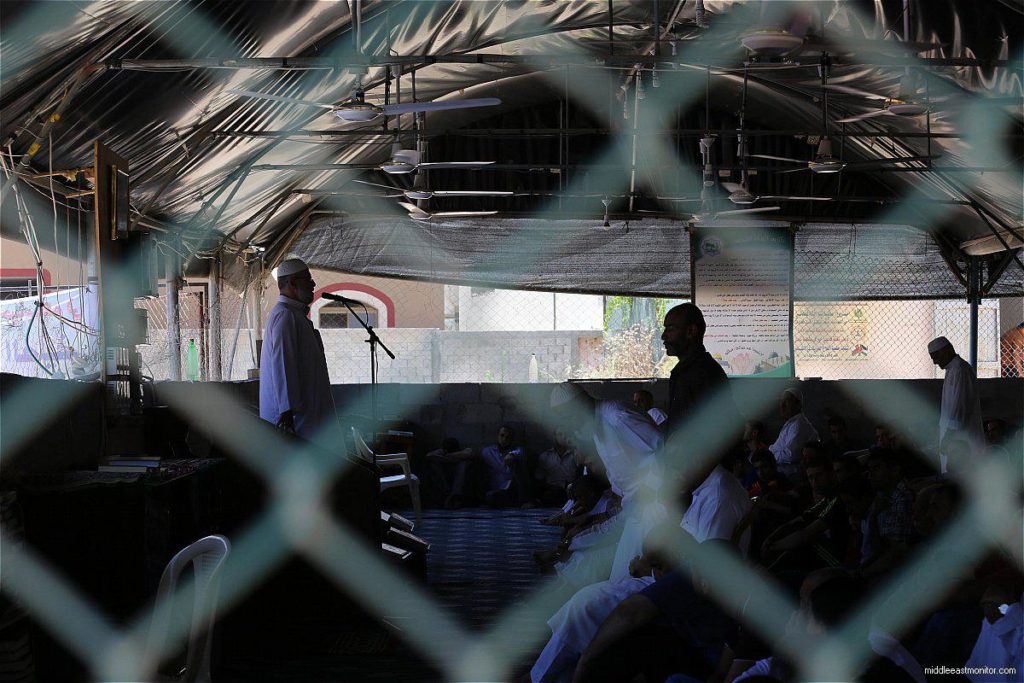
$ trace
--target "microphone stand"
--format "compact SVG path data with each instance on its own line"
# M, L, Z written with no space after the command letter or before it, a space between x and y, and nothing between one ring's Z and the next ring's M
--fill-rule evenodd
M340 301L368 333L369 337L366 341L370 346L371 394L371 402L373 429L375 436L379 427L377 397L377 346L379 345L393 361L396 357L395 354L380 340L372 326L368 325L355 311L347 300Z

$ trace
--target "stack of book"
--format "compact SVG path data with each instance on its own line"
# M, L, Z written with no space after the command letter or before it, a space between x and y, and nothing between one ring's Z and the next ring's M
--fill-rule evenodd
M159 456L113 456L102 459L97 471L106 472L145 473L151 471L155 471L159 469L161 463Z

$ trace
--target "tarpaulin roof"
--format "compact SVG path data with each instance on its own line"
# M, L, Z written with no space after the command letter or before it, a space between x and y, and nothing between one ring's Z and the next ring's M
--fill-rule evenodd
M321 218L312 222L290 249L313 266L348 273L510 289L531 289L599 294L625 292L646 296L686 297L691 295L689 232L681 221L653 218L638 221L612 220L607 228L596 220L547 220L495 218L482 223L449 218L425 223L402 219L361 219ZM807 223L794 227L794 295L797 300L855 300L909 298L962 298L965 288L951 273L934 242L922 231L906 225ZM1024 294L1024 270L1011 269L988 294L992 296ZM757 221L756 226L790 228L785 222ZM725 224L733 226L745 223L733 220Z
M325 190L354 193L354 176L390 185L388 177L364 169L386 159L395 128L410 129L412 116L365 124L343 123L315 108L230 94L232 88L329 103L341 102L361 81L370 102L409 100L425 101L497 95L502 106L428 114L422 138L432 141L431 159L447 161L453 135L483 126L492 131L522 126L517 146L498 160L504 170L430 174L449 189L526 187L515 199L472 200L474 208L545 213L556 191L577 215L602 215L597 195L611 195L619 212L635 210L629 195L693 195L701 177L697 127L721 131L712 162L716 173L736 164L736 115L744 99L747 152L810 158L822 129L820 78L814 67L823 50L833 56L829 82L863 92L831 92L829 118L836 149L849 161L932 155L932 161L904 163L893 171L845 172L837 182L806 172L780 175L771 161L751 181L751 190L766 195L829 194L835 202L786 202L783 213L817 219L860 217L944 232L957 244L991 235L992 228L1018 230L1022 220L1020 107L977 109L961 105L987 99L1021 97L1022 14L1019 2L987 3L983 12L966 0L910 2L909 26L904 27L902 1L860 3L614 2L611 18L606 2L415 1L285 2L43 2L2 3L0 120L8 164L23 161L22 176L90 165L92 141L100 139L132 163L132 203L138 218L165 238L183 234L188 249L257 247L269 260L279 258L313 209L358 213L379 208L384 199L318 195ZM752 63L738 40L745 31L765 25L785 26L805 38L805 47L785 59ZM901 77L913 73L914 92L932 105L931 117L881 116L842 126L835 119L871 111L900 94ZM450 224L464 242L477 233L501 235L521 224L499 214ZM26 190L45 243L52 209L46 179L34 179L37 192ZM686 256L639 249L626 253L640 272ZM478 135L458 141L465 160L492 149L495 135ZM587 118L591 135L570 148L569 126ZM4 202L3 233L21 232L12 202ZM654 276L614 285L639 290L665 286ZM676 131L645 147L642 126ZM384 272L391 267L364 250L366 272ZM878 47L902 39L928 44L909 51ZM460 199L433 200L428 210L461 208ZM848 204L860 195L879 196L889 204ZM66 192L87 186L81 178L58 183ZM606 243L611 236L580 237L576 244ZM546 253L550 273L566 253ZM692 211L694 206L663 202L660 207ZM355 168L322 170L322 164L354 164Z

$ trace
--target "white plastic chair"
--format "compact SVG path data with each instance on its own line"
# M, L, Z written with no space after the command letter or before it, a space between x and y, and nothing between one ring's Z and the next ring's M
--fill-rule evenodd
M407 453L376 454L370 448L357 428L352 427L353 440L359 456L371 464L382 467L397 467L402 470L402 474L380 476L380 488L382 492L388 489L397 487L408 486L417 524L422 524L422 519L418 477L412 473Z
M174 676L163 676L160 680L203 683L210 682L210 658L212 625L215 619L221 567L230 551L230 542L225 536L211 535L198 540L181 550L170 560L161 577L156 598L156 608L151 626L149 645L155 648L163 647L174 611L167 602L176 592L181 574L189 565L193 565L194 598L192 608L185 669Z

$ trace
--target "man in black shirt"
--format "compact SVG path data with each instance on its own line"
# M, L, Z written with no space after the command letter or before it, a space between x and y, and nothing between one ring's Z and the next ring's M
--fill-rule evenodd
M687 303L673 307L666 313L662 338L667 355L678 357L678 362L671 372L667 426L670 431L679 429L684 421L693 414L699 403L709 400L716 390L725 389L727 377L722 367L704 347L703 341L706 325L702 312L695 304Z

